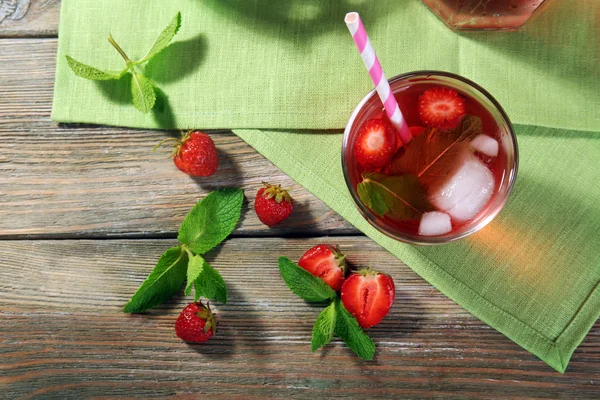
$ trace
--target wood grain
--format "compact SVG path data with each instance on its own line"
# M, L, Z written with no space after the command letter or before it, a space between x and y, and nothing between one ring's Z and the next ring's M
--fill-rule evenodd
M289 291L278 274L276 257L283 254L297 260L307 247L332 238L296 239L242 238L229 240L206 256L211 264L220 270L230 289L229 305L215 304L220 324L218 334L205 345L186 345L175 337L172 324L188 300L181 294L168 303L143 315L125 315L119 310L149 272L162 251L175 243L171 240L122 240L0 241L0 369L0 383L7 398L85 398L95 396L168 396L203 395L249 398L287 397L296 398L356 397L465 398L597 398L600 375L600 327L598 323L575 354L566 374L556 373L539 360L447 299L387 252L366 238L335 238L355 266L372 265L393 275L397 284L396 305L380 325L369 332L379 347L374 362L359 361L339 340L322 351L310 352L311 327L321 307L304 303Z
M277 227L271 229L262 224L253 213L247 213L238 232L243 235L357 234L355 229L311 194L293 181L230 131L212 133L219 153L220 165L216 175L208 179L194 179L178 171L169 158L168 148L152 153L152 147L170 132L77 125L58 125L49 119L52 97L56 41L52 39L33 39L27 40L1 39L3 50L0 54L0 237L91 237L123 235L134 236L173 236L184 216L197 201L211 190L224 187L244 187L250 206L263 180L294 188L292 192L296 200L296 208L289 220Z
M0 22L0 38L5 37L56 37L58 33L59 16L60 8L60 0L31 0L30 4L25 13L21 18L9 17ZM3 0L6 2L27 3L27 0Z
M144 315L127 316L119 310L150 271L160 254L175 242L169 239L123 240L0 240L0 398L52 398L69 399L121 397L235 398L496 398L600 398L600 322L596 324L575 353L566 374L558 374L526 351L467 313L370 240L360 237L280 239L248 236L283 236L354 235L358 232L303 188L294 189L299 206L287 224L271 231L259 223L246 204L244 217L233 238L206 257L226 278L230 291L229 305L214 304L220 323L218 335L205 345L189 346L178 340L173 331L174 320L188 300L182 294ZM49 120L52 96L60 0L33 0L24 18L0 22L0 81L0 238L58 238L173 237L181 219L197 199L216 187L242 186L250 200L263 179L293 184L291 180L229 131L212 133L222 160L217 176L210 184L181 175L163 154L149 151L167 132L73 125L59 126ZM304 303L287 290L277 272L276 257L283 254L297 260L306 248L322 241L340 242L354 265L372 265L394 275L397 285L396 305L381 325L369 331L379 347L374 362L360 361L338 340L322 351L310 353L311 326L321 308Z

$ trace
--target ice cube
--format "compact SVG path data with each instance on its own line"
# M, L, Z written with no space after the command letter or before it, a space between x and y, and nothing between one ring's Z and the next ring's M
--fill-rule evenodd
M449 170L448 174L431 186L428 192L429 200L436 208L449 214L454 222L463 223L473 218L481 211L492 196L495 184L494 176L484 163L466 149L456 160L453 168Z
M477 151L491 157L496 157L499 149L499 145L497 141L493 138L484 134L480 134L471 141L471 146Z
M444 234L450 232L452 228L450 216L445 213L437 211L427 212L422 215L419 227L418 233L423 236L435 236Z

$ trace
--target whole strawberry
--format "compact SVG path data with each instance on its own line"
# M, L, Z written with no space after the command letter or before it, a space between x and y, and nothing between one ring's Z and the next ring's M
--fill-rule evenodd
M261 222L269 226L275 225L287 219L293 209L294 199L289 195L288 190L282 189L280 185L273 185L263 182L264 188L262 188L258 191L254 205L256 213Z
M312 274L322 279L334 290L339 291L344 280L346 269L346 256L342 254L337 246L325 244L320 244L309 249L299 260L298 265Z
M368 328L377 325L389 311L394 301L395 295L395 287L392 278L388 275L369 269L364 269L352 274L343 282L341 290L341 299L345 307L356 319L361 327Z
M216 148L212 139L205 133L198 131L191 131L184 134L181 140L170 138L164 140L157 145L155 149L163 143L170 140L178 141L174 146L173 156L174 164L183 172L192 176L206 177L214 174L218 166L218 158Z
M210 338L216 333L216 320L214 315L211 311L208 302L206 307L200 302L195 302L186 306L177 319L175 325L175 330L178 337L187 342L194 343L199 343L207 341Z

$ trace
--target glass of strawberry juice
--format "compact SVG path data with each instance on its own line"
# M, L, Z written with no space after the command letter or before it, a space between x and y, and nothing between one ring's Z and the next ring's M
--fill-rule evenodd
M392 129L375 90L367 94L354 110L345 129L342 148L342 168L349 191L360 212L372 226L393 239L408 243L426 245L447 243L470 235L480 230L498 214L507 201L515 182L518 165L518 153L517 140L508 116L496 100L485 90L470 80L451 73L436 71L418 71L397 76L389 80L391 88L414 137L405 147L397 137L391 154L388 145L383 161L379 158L374 166L364 159L365 151L380 150L390 136L379 136L388 128Z

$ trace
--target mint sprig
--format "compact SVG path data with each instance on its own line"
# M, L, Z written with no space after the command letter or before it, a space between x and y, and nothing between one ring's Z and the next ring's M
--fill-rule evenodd
M293 293L307 301L314 302L329 300L329 304L319 315L313 327L311 346L312 352L330 343L334 334L342 339L354 353L365 360L371 360L375 353L375 345L369 336L363 331L354 317L345 309L338 294L320 278L313 275L285 257L279 257L279 270L284 281Z
M125 68L120 71L104 71L80 62L66 54L67 63L77 76L92 80L118 80L128 73L132 75L131 84L132 101L135 108L144 113L148 113L154 106L156 102L156 93L157 87L151 80L136 70L135 66L145 63L158 54L167 47L181 26L181 14L179 11L158 37L151 48L143 58L133 62L109 33L108 40L111 44L119 53L125 61Z
M187 283L184 293L189 295L193 286L195 292L194 301L198 301L201 295L208 299L214 299L223 303L227 303L227 285L217 270L210 266L201 255L220 243L232 232L240 218L244 197L242 189L225 189L212 192L203 199L198 202L184 220L180 228L185 227L186 234L195 239L169 249L163 253L154 269L125 306L124 313L141 313L166 301L179 291L187 276ZM211 216L211 218L200 218L199 216ZM202 246L196 245L203 242Z

